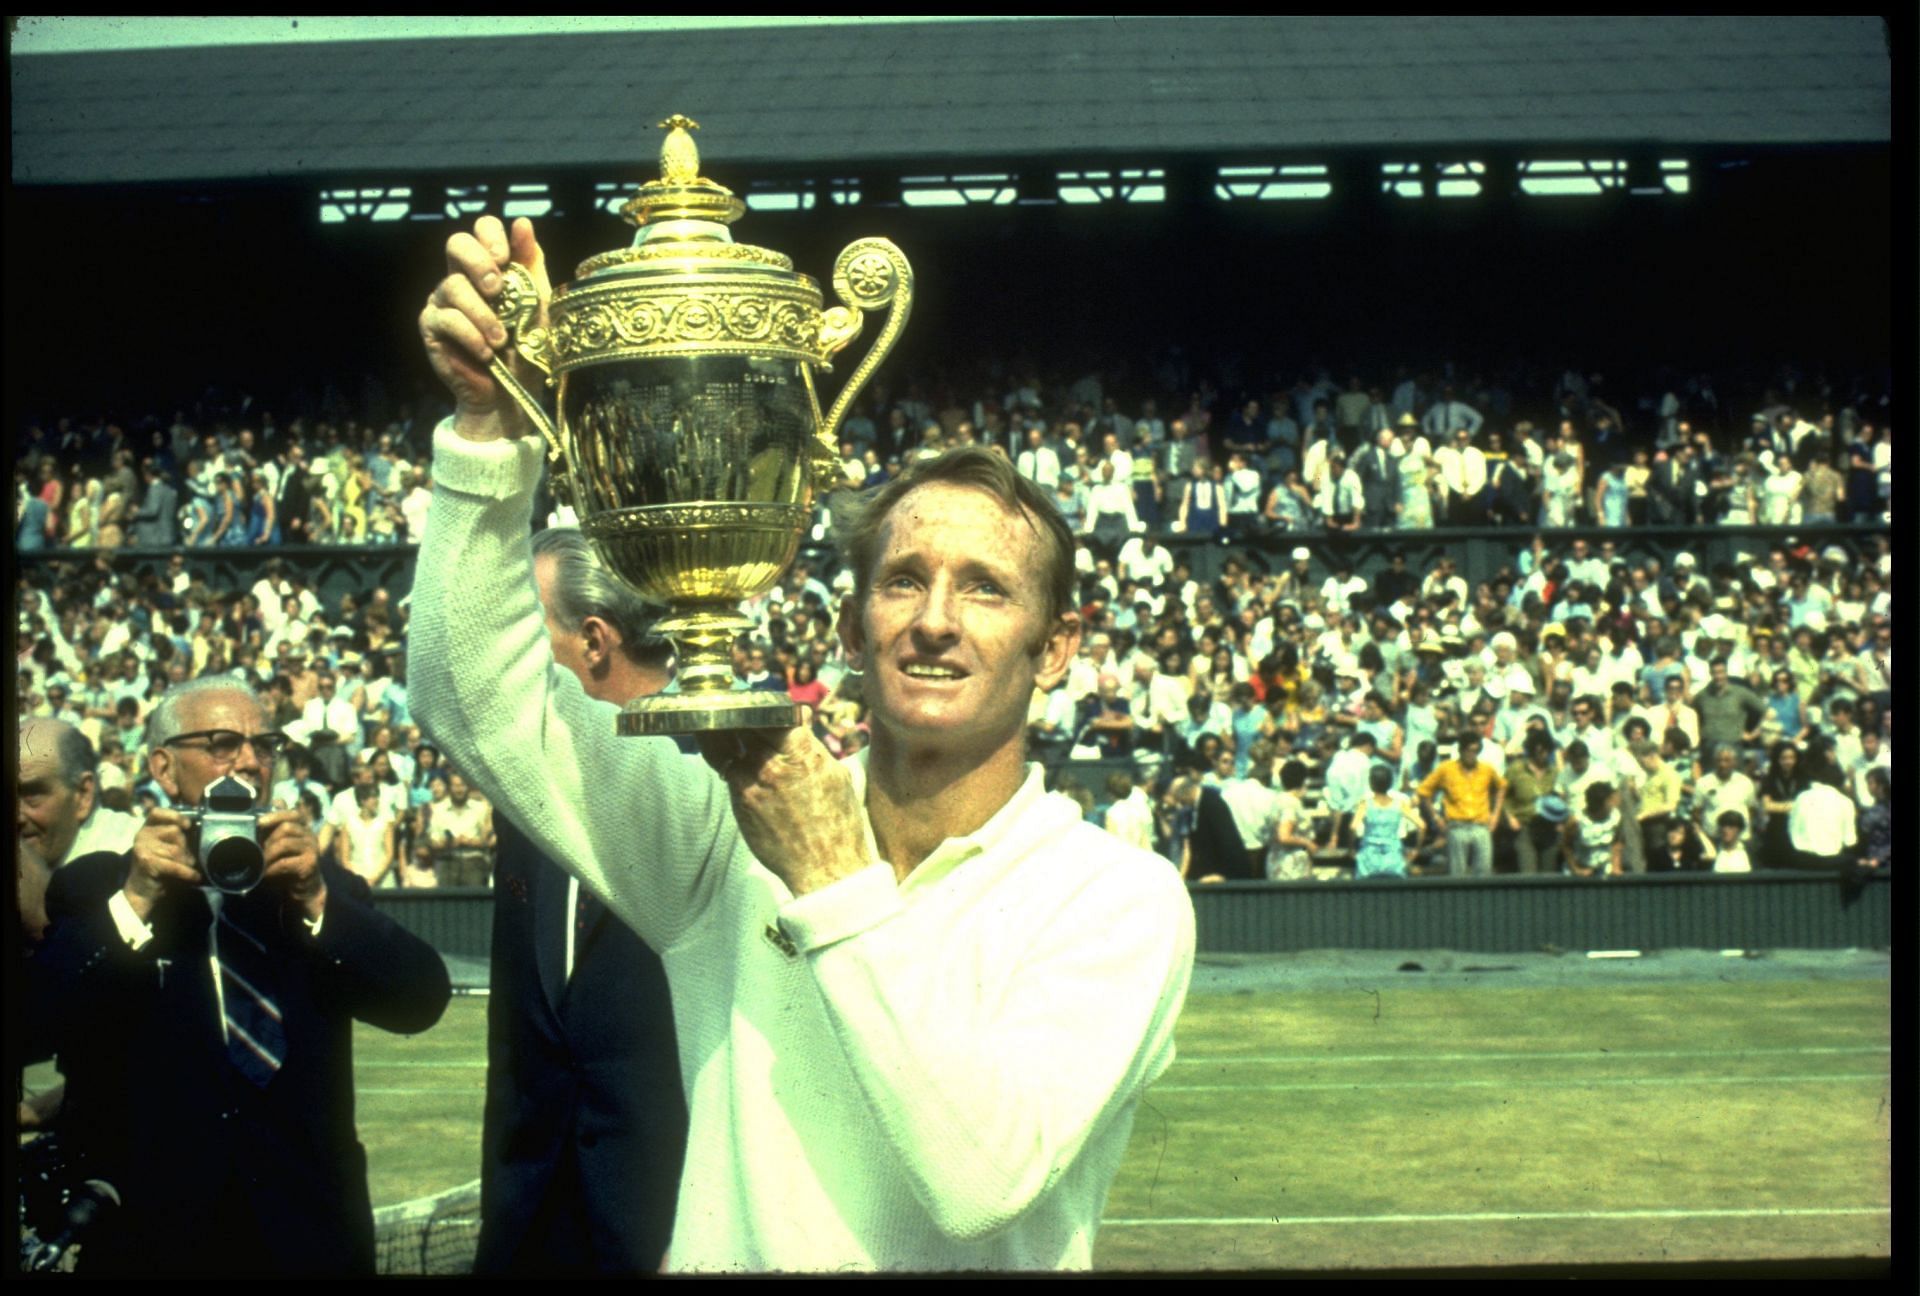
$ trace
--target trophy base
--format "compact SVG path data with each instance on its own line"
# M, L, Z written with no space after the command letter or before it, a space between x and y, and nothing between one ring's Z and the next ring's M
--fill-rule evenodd
M799 720L799 706L785 697L762 690L739 690L731 692L658 694L628 703L617 717L617 733L622 736L673 736L746 729L782 729L795 727Z

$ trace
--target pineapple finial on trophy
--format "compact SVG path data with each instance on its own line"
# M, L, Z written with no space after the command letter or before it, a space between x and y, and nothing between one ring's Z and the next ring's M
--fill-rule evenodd
M661 170L663 181L674 184L693 184L699 179L699 156L690 132L698 129L698 123L682 114L675 114L658 124L669 132L661 148Z
M722 185L700 176L700 156L690 133L699 124L683 114L674 114L657 124L668 132L660 150L661 177L641 185L636 195L621 207L622 217L642 229L642 238L713 239L713 231L694 231L682 226L662 230L662 223L707 222L719 227L731 223L746 211L744 202Z

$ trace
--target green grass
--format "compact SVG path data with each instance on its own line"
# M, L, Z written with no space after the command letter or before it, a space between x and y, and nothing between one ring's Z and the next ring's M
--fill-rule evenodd
M1142 1104L1130 1151L1108 1200L1095 1263L1103 1269L1318 1268L1888 1255L1890 1247L1890 989L1883 980L1779 983L1698 983L1624 987L1312 992L1192 996L1179 1028L1180 1058ZM429 1195L476 1178L484 1082L486 1000L458 998L435 1030L410 1040L363 1028L357 1038L359 1122L376 1205Z
M1706 1211L1798 1212L1888 1205L1890 1176L1888 986L1878 982L1391 992L1376 998L1356 992L1194 997L1181 1024L1180 1059L1143 1104L1129 1156L1110 1196L1096 1259L1100 1268L1319 1268L1888 1254L1891 1221L1886 1213L1711 1215Z

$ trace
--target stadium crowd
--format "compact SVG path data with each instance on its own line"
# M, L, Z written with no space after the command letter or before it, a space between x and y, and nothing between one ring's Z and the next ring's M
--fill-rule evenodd
M876 392L841 429L847 485L878 486L908 458L977 442L999 447L1054 499L1080 539L1082 654L1063 685L1031 704L1032 750L1092 818L1164 854L1191 878L1309 878L1338 862L1366 876L1507 869L1598 875L1676 868L1744 869L1887 859L1889 826L1890 542L1807 544L1784 529L1711 566L1679 546L1662 558L1629 561L1612 539L1557 538L1554 528L1781 526L1889 519L1891 470L1887 399L1783 375L1742 421L1701 377L1656 384L1630 420L1606 400L1601 379L1571 370L1541 388L1400 371L1391 385L1307 377L1262 399L1225 397L1204 380L1170 419L1152 399L1125 410L1096 377L1048 385L1013 365L974 384L978 400ZM276 770L275 804L304 810L333 854L376 885L485 884L494 840L487 805L423 738L406 705L407 601L375 587L324 601L295 564L275 560L251 588L215 588L186 551L202 546L398 543L417 539L432 498L424 443L432 420L293 419L282 426L243 405L136 423L63 419L26 428L16 461L17 548L65 550L19 568L19 712L77 725L105 811L135 814L166 799L144 770L145 715L170 682L230 672L260 689L290 742ZM866 741L859 681L840 653L833 612L853 577L830 559L801 558L750 611L758 629L735 648L741 678L811 705L829 748L848 755ZM1446 556L1418 567L1401 554L1367 580L1333 554L1271 536L1454 526L1513 526L1512 562L1472 587ZM1165 542L1176 536L1220 541L1218 579L1201 579ZM164 572L103 551L171 548ZM812 539L830 536L830 495Z

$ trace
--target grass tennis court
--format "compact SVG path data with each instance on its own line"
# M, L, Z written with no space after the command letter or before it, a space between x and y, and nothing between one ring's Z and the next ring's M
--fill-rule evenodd
M1180 1024L1180 1058L1143 1104L1126 1163L1109 1199L1096 1262L1105 1269L1295 1269L1888 1255L1891 1242L1889 989L1886 980L1737 982L1705 980L1666 984L1358 991L1194 993ZM361 1121L376 1206L428 1195L477 1176L487 1000L461 998L436 1030L410 1041L363 1029L358 1040Z

